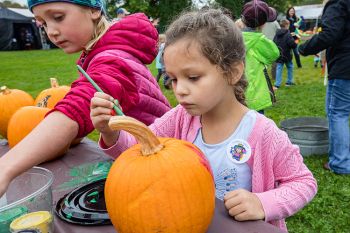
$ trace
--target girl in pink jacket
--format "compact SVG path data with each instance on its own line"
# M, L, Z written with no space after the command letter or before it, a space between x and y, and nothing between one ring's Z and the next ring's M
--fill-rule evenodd
M33 13L37 21L44 29L52 42L68 54L83 51L78 63L95 81L101 88L105 92L119 100L125 114L136 118L148 125L169 110L170 106L160 89L154 78L144 64L150 64L154 59L157 53L157 47L158 33L152 24L144 14L136 14L126 17L117 23L111 25L105 18L102 0L28 0L28 6ZM36 128L23 140L5 155L0 158L0 197L6 189L10 181L19 174L37 164L55 158L57 154L69 146L73 139L83 137L94 130L90 117L90 101L96 91L92 85L80 74L78 79L72 84L70 92L65 96Z
M172 82L172 87L179 105L154 122L150 127L157 136L164 137L171 137L186 140L193 143L200 148L210 162L216 186L216 197L224 201L229 214L237 220L242 221L263 219L277 226L283 230L287 230L283 219L292 215L305 206L316 194L317 186L316 181L304 163L298 147L291 144L285 132L281 131L273 122L264 116L246 107L244 94L247 84L244 74L245 49L241 32L230 19L219 10L209 10L185 13L172 23L166 33L167 40L164 51L164 60L167 74ZM91 117L95 128L101 132L100 145L106 152L114 158L136 142L134 138L124 131L116 132L108 128L108 122L113 104L109 95L96 92L91 105Z

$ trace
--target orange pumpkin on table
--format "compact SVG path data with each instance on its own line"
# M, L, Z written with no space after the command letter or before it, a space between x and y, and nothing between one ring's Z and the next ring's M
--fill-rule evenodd
M10 89L5 86L2 86L0 90L0 135L4 137L5 138L7 138L7 131L8 123L12 115L20 108L24 106L28 106L33 105L34 101L33 97L27 93L21 90L15 89Z
M13 147L19 142L37 126L44 118L47 112L51 111L50 110L49 108L46 108L34 106L25 106L16 111L11 118L8 125L8 139L9 147L11 148Z
M124 116L116 116L111 118L109 125L113 130L124 130L134 135L139 143L130 148L119 156L113 164L107 178L105 186L105 200L108 213L114 226L119 233L145 232L150 233L156 232L169 233L179 232L184 233L205 233L210 223L214 212L215 202L215 189L212 174L208 162L200 150L192 144L188 142L171 138L158 138L142 123L132 118Z
M8 125L8 143L10 148L12 148L28 135L45 117L45 116L51 109L43 107L33 106L25 106L16 111L11 118ZM68 145L56 154L58 156L64 155L69 148L70 144L66 144Z
M65 95L69 92L70 88L69 86L59 86L58 82L56 78L50 78L51 86L51 88L42 91L37 97L34 104L35 105L39 106L41 102L45 107L52 109L60 100L64 98Z

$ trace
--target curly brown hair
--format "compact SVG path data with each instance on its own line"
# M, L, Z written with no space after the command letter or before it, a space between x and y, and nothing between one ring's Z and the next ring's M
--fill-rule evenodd
M221 9L209 9L189 11L182 13L176 20L171 23L166 32L166 39L165 48L183 38L188 38L196 41L200 46L202 54L214 65L216 65L221 68L224 78L229 79L233 74L233 67L240 62L245 62L245 47L241 31L237 27L231 18L224 14ZM245 91L248 85L248 83L243 73L239 81L234 86L234 92L236 97L239 102L245 105Z

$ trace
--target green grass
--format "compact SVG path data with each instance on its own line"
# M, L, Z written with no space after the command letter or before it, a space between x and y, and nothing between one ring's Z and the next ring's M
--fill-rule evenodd
M311 156L305 158L305 163L313 173L318 182L318 192L316 196L310 204L293 216L287 219L287 225L290 232L306 233L311 232L350 232L350 227L349 223L350 215L350 176L342 176L336 175L322 169L322 165L327 159L327 155L321 156ZM75 64L78 55L65 55L61 50L50 50L48 51L4 52L0 52L0 85L5 85L11 88L15 88L25 90L35 97L40 91L49 87L49 77L57 77L61 85L69 85L77 76L77 70ZM289 87L282 86L277 92L277 103L266 110L266 115L275 121L278 125L282 120L293 117L304 116L325 116L324 105L324 100L326 88L323 85L323 78L321 74L321 69L313 67L313 56L302 59L303 69L295 69L294 75L297 86ZM171 91L161 89L174 107L176 105L176 101ZM98 134L94 132L87 137L97 141ZM153 63L150 67L153 73L156 74L156 70Z

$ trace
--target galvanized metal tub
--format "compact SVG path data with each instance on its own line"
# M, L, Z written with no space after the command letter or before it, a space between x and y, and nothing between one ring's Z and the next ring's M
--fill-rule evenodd
M285 131L288 135L292 143L298 145L303 156L328 154L328 123L327 119L319 117L299 117L297 118L287 119L281 122L281 129Z

